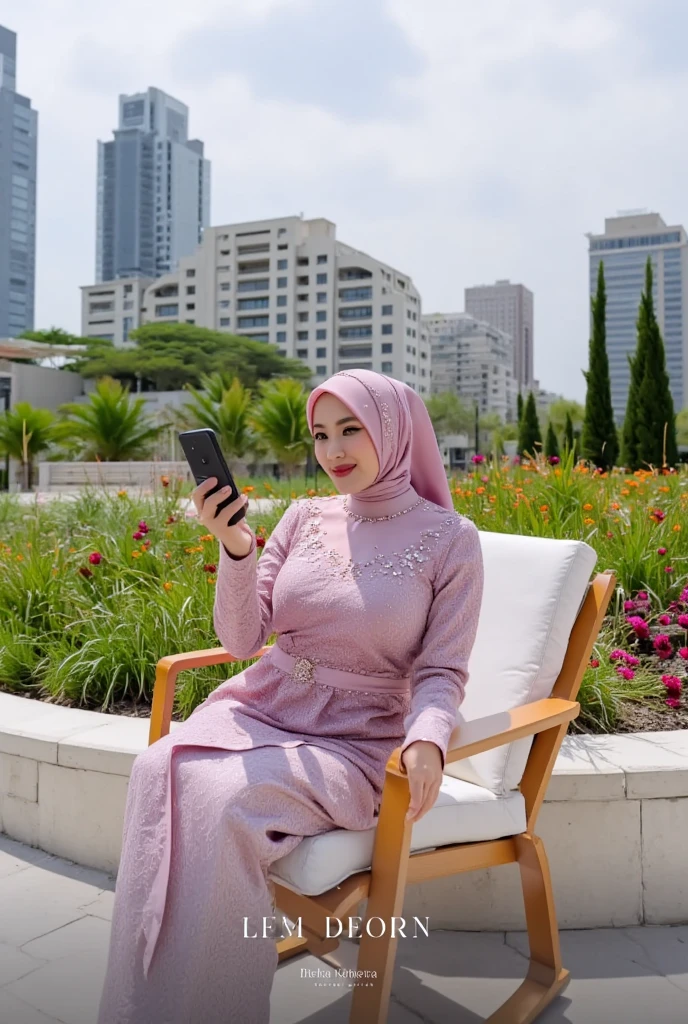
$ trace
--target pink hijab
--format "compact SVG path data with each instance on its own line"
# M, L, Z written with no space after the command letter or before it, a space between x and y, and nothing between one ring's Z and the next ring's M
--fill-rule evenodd
M445 469L430 418L423 400L415 391L403 382L369 370L353 369L336 373L312 391L307 401L307 417L309 429L313 434L313 413L316 399L325 392L333 394L357 417L367 430L375 447L380 468L374 484L355 494L358 502L376 502L397 498L412 486L420 496L449 510L454 509Z

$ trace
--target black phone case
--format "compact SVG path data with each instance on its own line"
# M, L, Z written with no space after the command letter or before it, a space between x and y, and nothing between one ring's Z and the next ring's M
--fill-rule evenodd
M182 432L177 435L197 485L210 477L216 477L219 483L207 493L206 497L215 493L224 486L231 486L231 494L218 504L215 516L224 508L238 497L238 490L222 452L215 432L207 427ZM246 515L246 508L241 508L229 521L229 525L234 525Z

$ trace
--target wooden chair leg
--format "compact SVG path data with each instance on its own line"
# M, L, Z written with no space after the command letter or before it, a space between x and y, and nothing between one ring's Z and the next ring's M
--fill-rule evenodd
M526 979L506 1003L489 1018L487 1024L531 1024L564 989L570 980L569 972L562 968L560 944L548 861L541 838L523 833L515 839L523 889L526 920L530 950L530 963Z

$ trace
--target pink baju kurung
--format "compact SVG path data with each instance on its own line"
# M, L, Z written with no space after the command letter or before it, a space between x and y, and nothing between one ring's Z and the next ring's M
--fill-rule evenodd
M98 1024L227 1024L266 1024L277 955L274 938L244 938L244 917L249 935L260 933L263 918L274 914L267 877L270 864L293 850L304 837L333 829L366 830L375 825L387 762L393 748L423 739L436 743L444 756L467 679L467 663L476 632L484 580L477 528L470 520L424 499L409 512L386 521L362 522L347 516L339 496L299 500L288 508L257 559L254 543L247 557L235 560L220 546L214 622L221 645L241 660L253 656L274 632L282 652L339 672L337 686L295 676L274 664L272 652L217 687L183 724L136 756L129 785L107 972ZM362 689L360 676L374 677L370 690ZM419 499L411 487L408 506ZM347 672L356 686L346 687Z

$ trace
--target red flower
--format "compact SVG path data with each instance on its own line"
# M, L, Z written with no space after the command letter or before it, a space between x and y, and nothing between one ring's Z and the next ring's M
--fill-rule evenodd
M665 555L667 553L667 549L664 547L660 547L657 549L657 553L661 556Z
M471 461L475 464L482 464L485 460L485 456L479 453L473 455Z
M265 546L265 538L263 537L257 536L256 539L256 543L257 547L262 548Z
M140 531L137 531L132 534L133 539L138 540L142 539L144 535L144 533Z
M598 668L600 664L599 660L597 659L591 659L590 663L590 667L594 668Z
M665 704L671 708L675 710L680 708L680 700L677 698L669 698L665 700Z
M661 660L665 660L673 656L673 647L669 636L665 634L659 634L654 638L653 645L656 653Z
M674 570L672 566L665 566L664 569L665 573L669 574L674 572Z
M87 567L80 567L78 571L83 576L86 578L93 576L93 572Z
M102 555L98 552L92 552L89 556L89 563L96 565L100 564L102 559Z
M217 571L217 566L213 564L207 564L203 566L204 571L208 573L216 573Z
M657 523L662 522L666 515L662 510L656 509L650 513L650 517Z
M144 534L150 531L149 530L149 529L145 521L146 520L143 520L139 522L139 524L138 529Z
M169 515L166 520L166 524L168 524L172 523L176 521L176 517L172 515Z

